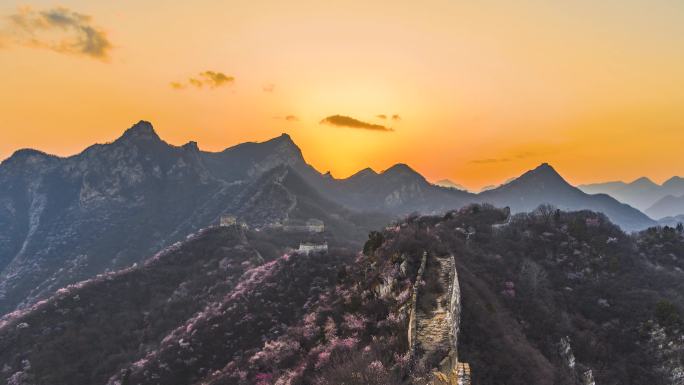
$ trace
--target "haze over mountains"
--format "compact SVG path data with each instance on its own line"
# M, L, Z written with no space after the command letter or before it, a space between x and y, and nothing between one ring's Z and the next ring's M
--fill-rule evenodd
M622 181L581 185L577 187L583 191L592 194L602 193L610 195L620 201L628 204L644 212L653 218L658 219L669 216L684 214L684 178L678 176L674 176L666 181L660 186L644 176L630 183L620 182Z
M437 214L476 202L510 207L513 212L530 211L545 202L565 210L593 210L604 213L625 230L639 230L657 224L643 213L604 194L590 195L570 185L547 163L502 186L478 194L434 185L404 163L379 173L367 168L348 178L339 179L320 173L306 163L299 148L286 133L263 143L244 143L219 152L202 152L194 141L182 146L172 146L160 139L149 122L140 121L112 143L93 145L77 155L61 158L33 150L20 150L0 164L0 315L45 297L59 288L102 272L128 266L204 227L217 222L221 214L232 214L256 229L291 219L319 218L334 231L340 242L362 242L369 229L380 227L392 218L415 212Z
M684 215L684 195L680 196L667 195L659 200L647 209L646 212L648 214L653 218L660 218L665 219L674 216L680 216Z
M434 184L442 187L453 188L461 190L467 191L467 188L448 179L442 179L435 182L434 183Z

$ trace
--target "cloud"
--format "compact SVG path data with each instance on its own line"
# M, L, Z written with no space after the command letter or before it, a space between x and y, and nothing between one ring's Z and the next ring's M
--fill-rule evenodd
M235 79L233 76L229 76L222 72L208 70L199 73L197 77L190 77L185 83L174 81L170 82L171 87L178 90L187 88L187 86L192 86L198 88L202 88L205 86L212 88L222 87L234 83Z
M203 87L203 83L201 80L194 78L189 78L188 82L189 84L198 88L202 88Z
M298 117L295 115L288 115L284 116L274 116L273 119L284 120L290 122L296 122L300 121L299 117Z
M392 128L381 125L364 122L351 117L340 115L333 115L321 120L320 124L326 124L341 127L345 127L361 129L377 131L381 131L388 132L394 131Z
M275 88L275 85L273 84L267 84L262 87L262 91L269 93L270 93L274 92Z
M206 85L208 85L213 88L222 86L230 84L234 82L234 77L225 75L224 73L207 70L199 74L204 79L203 82Z
M401 118L398 114L394 114L390 116L383 114L376 115L377 118L384 120L390 118L395 121L397 121L401 120Z
M13 44L35 48L49 49L55 52L87 56L99 59L107 59L112 46L105 32L100 28L92 24L92 17L62 7L58 7L43 11L36 11L28 7L22 7L14 14L7 17L8 23L8 36Z

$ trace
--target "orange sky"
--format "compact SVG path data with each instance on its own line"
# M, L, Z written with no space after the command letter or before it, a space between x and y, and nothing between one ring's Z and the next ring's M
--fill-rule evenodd
M91 143L110 141L139 119L151 120L161 137L176 145L195 139L204 150L217 150L244 141L264 140L287 131L302 148L308 162L341 178L369 165L380 171L397 162L407 163L431 180L448 178L473 189L500 182L542 162L550 162L573 184L616 179L629 180L645 175L659 181L684 171L684 4L678 0L623 0L555 2L486 0L474 2L446 1L401 2L391 1L233 1L95 1L89 0L8 2L0 4L0 159L21 147L31 147L62 155L76 153ZM319 123L334 114L348 116L367 123L393 128L391 132ZM222 81L200 73L207 71L226 75ZM192 86L191 77L203 87ZM185 88L174 89L172 81Z

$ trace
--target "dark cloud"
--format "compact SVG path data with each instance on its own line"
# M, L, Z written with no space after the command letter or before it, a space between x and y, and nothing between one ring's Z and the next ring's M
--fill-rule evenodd
M267 84L263 86L262 89L265 92L270 93L274 92L275 88L275 85L273 84Z
M381 119L385 120L383 119L387 119L387 115L381 114L375 116L378 118Z
M208 70L200 73L200 77L203 79L203 83L213 88L233 83L235 79L231 76L229 76L221 72L217 72Z
M388 132L394 131L393 129L382 125L374 124L369 123L361 121L351 117L340 115L333 115L321 120L320 124L327 124L340 127L345 127L361 129L377 131L381 131Z
M189 84L198 88L202 88L203 87L203 83L201 80L194 78L189 78L188 81Z
M186 88L189 85L198 88L203 88L205 85L211 88L215 88L232 84L235 80L234 76L229 76L222 72L208 70L203 72L199 73L197 77L190 77L187 81L187 83L178 82L174 81L169 83L171 87L178 90Z
M396 120L395 121L401 120L401 118L398 114L394 114L393 116L392 114L392 120Z
M90 16L75 12L63 7L59 7L43 11L36 11L27 7L21 9L16 13L9 16L8 40L15 44L29 47L49 49L56 52L89 56L100 59L107 59L112 46L105 32L93 24Z

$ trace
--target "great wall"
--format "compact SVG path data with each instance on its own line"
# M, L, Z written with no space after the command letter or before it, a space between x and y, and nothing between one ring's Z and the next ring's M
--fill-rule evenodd
M457 271L454 256L434 256L424 253L421 260L421 264L417 274L410 307L408 337L410 353L417 365L430 369L433 377L428 381L435 385L471 385L471 376L469 364L458 361L458 336L460 325L461 302Z

